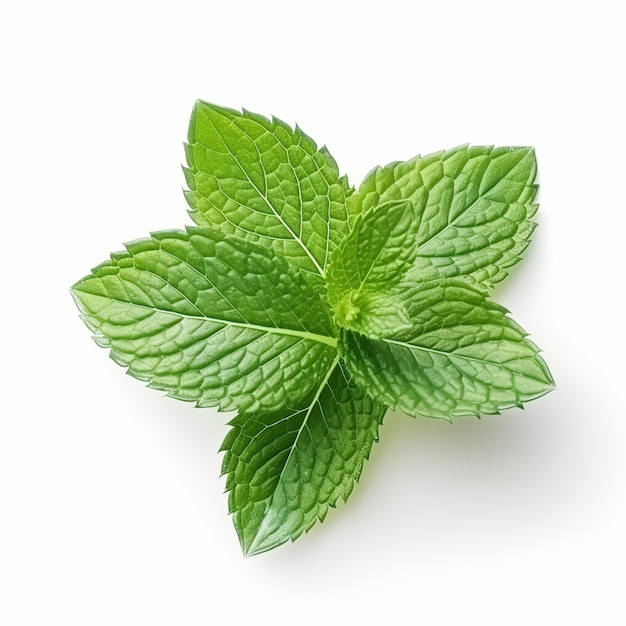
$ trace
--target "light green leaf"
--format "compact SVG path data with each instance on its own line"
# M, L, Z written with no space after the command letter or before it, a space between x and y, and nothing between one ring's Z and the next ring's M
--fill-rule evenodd
M342 328L356 331L372 338L380 338L399 331L409 329L412 325L402 299L395 293L390 292L382 293L374 293L362 291L348 293L335 308L335 319Z
M337 323L343 327L377 337L389 330L395 330L408 324L408 319L401 302L393 293L392 289L404 276L414 261L417 247L415 241L418 224L412 204L405 201L378 204L358 216L350 233L331 255L327 276L329 304L333 307Z
M347 331L342 336L342 348L348 370L358 384L390 406L398 406L408 414L449 419L453 416L491 414L541 396L553 388L553 380L536 346L526 338L526 334L507 314L505 309L487 300L480 290L459 279L449 279L414 287L405 297L413 328L378 341Z
M127 251L116 254L71 288L86 324L94 331L98 345L110 348L112 359L128 368L129 373L176 398L195 402L200 406L217 405L223 410L274 411L300 400L318 385L336 354L336 341L328 313L321 300L299 270L267 249L235 238L223 241L218 234L198 229L169 231L152 234L151 238L127 243Z
M488 288L507 277L507 268L518 262L529 241L535 225L531 220L537 208L533 201L537 188L534 182L536 171L536 160L533 148L499 148L476 146L462 146L455 149L388 165L370 172L358 190L348 200L350 215L357 215L362 211L389 201L409 200L415 208L419 223L416 239L418 246L416 260L407 278L424 281L455 276L470 276Z
M323 276L330 251L348 232L346 197L351 192L345 178L339 176L337 165L325 147L318 150L315 143L298 128L294 130L276 118L270 120L245 110L241 113L198 100L192 114L186 151L188 167L184 169L189 190L186 194L192 219L199 225L209 227L225 235L233 234L254 241L261 241L304 270Z
M342 364L338 362L332 364L322 382L298 408L282 410L274 413L240 414L231 422L232 429L228 434L222 447L226 452L223 463L229 494L229 505L244 553L251 555L269 550L308 531L318 520L323 521L330 507L334 507L339 499L347 499L360 475L373 443L378 440L378 430L387 407L373 401L351 382Z

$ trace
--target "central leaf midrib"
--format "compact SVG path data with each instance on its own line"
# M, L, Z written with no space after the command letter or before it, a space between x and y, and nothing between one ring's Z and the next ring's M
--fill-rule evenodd
M413 349L441 355L451 359L458 359L480 363L484 365L492 365L517 374L522 374L511 369L506 365L506 361L501 363L494 361L458 354L452 352L448 352L414 344L386 338L382 340L389 344L397 345L410 350ZM538 380L540 380L525 373L521 375Z
M274 327L214 318L204 315L195 315L182 313L147 305L96 294L88 294L92 297L95 297L110 301L150 310L156 313L160 313L170 315L181 318L200 320L223 325L230 326L274 334L286 335L306 339L337 348L337 338L331 336L314 333L307 331L303 331L285 328Z
M313 398L306 409L306 413L298 430L294 438L287 457L276 482L276 488L281 483L285 471L297 447L298 441L309 420L311 414L333 373L339 362L339 356L335 356L326 374L320 384ZM249 550L253 549L259 535L267 523L267 513L271 508L274 500L275 488L266 507L266 513L256 532L253 540L250 544Z

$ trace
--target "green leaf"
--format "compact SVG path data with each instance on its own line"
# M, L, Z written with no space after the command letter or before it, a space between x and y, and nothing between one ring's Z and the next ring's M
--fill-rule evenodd
M407 279L423 281L456 276L469 276L489 288L506 277L508 268L517 263L528 244L535 225L531 220L537 208L533 201L537 188L535 184L536 162L534 150L528 147L504 148L462 146L455 149L388 165L370 172L358 190L348 200L349 214L354 215L383 203L400 200L410 201L415 208L419 223L416 241L418 246L416 259Z
M308 272L324 275L329 253L348 232L346 198L350 191L346 178L340 177L336 163L325 147L318 150L315 143L298 128L294 130L276 118L270 120L245 110L241 113L198 100L193 110L186 149L188 167L185 172L189 190L186 194L192 219L199 225L209 227L224 235L235 235L272 246L276 252Z
M87 325L95 332L98 345L110 348L112 358L136 377L176 398L195 402L200 406L218 405L221 410L275 411L300 400L318 385L336 354L336 341L328 313L318 296L299 270L267 249L236 238L223 241L217 233L199 229L155 233L149 238L127 244L127 251L116 254L71 288Z
M410 324L402 303L393 293L392 288L399 283L415 260L416 248L415 240L418 224L412 204L405 201L378 204L358 216L350 233L333 252L328 267L327 279L328 287L328 300L334 311L337 323L343 327L372 336L377 336Z
M395 293L372 293L363 291L350 293L335 307L335 317L338 325L345 329L353 330L373 338L380 338L400 330L412 328L411 322L402 300Z
M226 451L223 463L229 494L229 505L244 553L249 556L269 550L308 531L318 520L323 521L330 507L334 507L339 499L347 499L360 475L364 462L368 458L386 409L382 404L371 400L351 382L341 363L334 362L319 385L298 409L285 409L272 413L240 413L231 423L232 429L228 434L221 449Z
M482 291L460 279L449 279L416 286L405 296L408 312L413 324L412 330L399 332L378 342L347 330L342 336L342 347L348 369L356 383L391 407L398 406L408 414L448 419L453 416L491 414L543 395L553 388L553 380L536 346L526 338L526 333L508 316L505 309L487 300Z

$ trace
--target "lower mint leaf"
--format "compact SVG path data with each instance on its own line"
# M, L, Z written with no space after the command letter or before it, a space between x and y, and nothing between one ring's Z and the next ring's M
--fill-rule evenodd
M227 475L227 488L229 492L229 505L244 553L250 556L269 550L308 531L318 520L323 521L330 507L334 507L339 498L347 499L360 475L364 461L368 458L386 409L383 404L373 401L352 383L341 362L335 362L317 389L296 409L285 409L272 413L241 413L231 423L232 428L221 447L225 452L222 472Z
M410 415L450 419L454 416L492 414L543 395L553 388L553 380L536 346L526 338L526 333L506 314L506 310L487 299L482 291L459 279L448 279L415 287L403 296L414 327L379 340L373 340L347 330L342 336L342 347L348 369L358 384L390 406L397 406Z

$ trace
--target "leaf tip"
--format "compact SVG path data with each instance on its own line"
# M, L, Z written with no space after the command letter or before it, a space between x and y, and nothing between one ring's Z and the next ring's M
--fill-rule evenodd
M287 537L280 541L275 541L269 542L265 541L266 537L257 532L253 537L244 538L242 534L239 535L240 543L243 555L246 559L269 551L286 542Z

